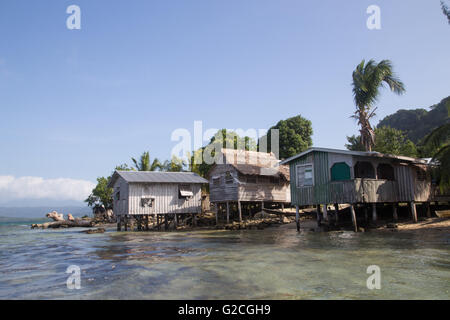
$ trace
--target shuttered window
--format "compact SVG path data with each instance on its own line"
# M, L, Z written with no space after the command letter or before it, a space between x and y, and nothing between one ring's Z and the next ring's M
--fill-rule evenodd
M340 162L334 164L331 169L331 180L333 181L337 181L350 180L351 178L350 171L350 167L344 162Z
M185 198L192 197L193 195L192 189L190 185L180 185L179 188L179 198Z
M312 186L314 185L313 166L313 165L309 164L311 165L298 165L296 169L296 178L297 187Z

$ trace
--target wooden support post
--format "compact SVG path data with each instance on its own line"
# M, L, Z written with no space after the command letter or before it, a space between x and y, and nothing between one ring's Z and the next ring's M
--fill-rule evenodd
M136 216L135 218L137 221L137 229L138 231L142 231L143 217L141 216Z
M149 215L146 215L145 226L145 230L148 231L149 231Z
M339 221L339 216L338 218L339 212L339 204L335 203L337 204L334 204L335 212L335 224L338 225Z
M238 201L238 205L239 217L239 221L242 222L242 208L241 203L242 202Z
M324 204L323 207L323 217L325 221L328 221L328 217L327 204Z
M281 204L282 210L283 213L285 209L284 203Z
M128 216L125 216L124 219L125 227L125 231L128 231Z
M393 204L393 219L394 221L398 221L398 204Z
M164 214L164 221L165 227L165 231L168 231L168 226L169 228L168 221L168 214Z
M369 220L368 215L368 208L365 204L364 206L364 213L365 221L367 224Z
M178 225L178 218L176 212L174 215L174 225L175 231L177 229Z
M377 220L377 210L375 202L373 205L372 203L372 218L373 222L375 222L376 224Z
M297 231L300 232L300 220L299 211L299 207L300 206L296 205L296 221Z
M226 210L227 220L227 224L231 223L230 222L230 218L229 220L230 216L230 208L228 200L226 203Z
M119 231L120 233L121 229L121 224L122 216L118 216L117 219L117 231Z
M218 209L218 205L219 204L215 203L215 209L216 221L216 225L218 225L219 217Z
M319 205L315 206L317 207L317 223L319 227L321 224L321 206Z
M354 231L357 232L358 232L358 229L357 222L355 209L353 203L350 208L351 208L351 212L352 220L354 228Z
M427 218L431 218L432 217L431 210L431 206L430 202L427 202L426 205L426 210Z
M417 214L416 205L414 201L413 200L410 204L411 208L411 212L414 223L417 223L418 221Z

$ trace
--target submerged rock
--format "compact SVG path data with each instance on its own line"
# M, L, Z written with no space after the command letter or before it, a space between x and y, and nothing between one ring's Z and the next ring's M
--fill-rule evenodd
M103 228L99 228L95 229L91 229L83 231L82 232L82 233L91 234L98 234L105 233L105 229Z

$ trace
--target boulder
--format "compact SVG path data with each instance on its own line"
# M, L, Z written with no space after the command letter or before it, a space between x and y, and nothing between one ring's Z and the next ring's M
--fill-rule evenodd
M52 212L47 214L46 217L54 220L55 221L64 221L64 217L63 214L60 214L55 211Z

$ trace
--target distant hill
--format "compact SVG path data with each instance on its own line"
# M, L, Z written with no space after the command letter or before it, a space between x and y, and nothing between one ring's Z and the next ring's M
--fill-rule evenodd
M81 217L85 215L92 215L92 209L85 207L0 207L0 217L15 218L44 218L47 213L54 211L56 211L65 215L69 213L76 217Z
M407 136L411 140L416 144L432 131L432 130L445 123L448 116L447 104L450 104L450 96L435 105L429 107L429 111L422 108L418 109L406 110L402 109L393 114L386 117L379 122L378 127L388 126L403 131Z

